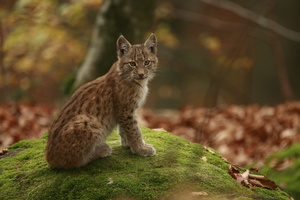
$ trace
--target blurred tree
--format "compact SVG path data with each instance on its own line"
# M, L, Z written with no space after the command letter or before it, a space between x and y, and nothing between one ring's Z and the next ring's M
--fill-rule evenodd
M5 56L4 49L4 34L5 34L3 21L5 21L3 19L6 14L6 13L11 11L16 2L16 0L2 0L1 4L0 5L0 91L2 91L2 95L0 97L0 101L4 101L8 100L9 93L8 84L7 70L5 66L4 65L4 54Z
M283 51L282 45L277 37L277 35L272 32L270 34L270 40L269 42L272 48L276 65L279 80L281 92L283 97L285 101L290 101L294 100L294 93L291 87L290 82L287 71ZM269 0L269 4L268 2L269 7L269 11L268 15L272 20L276 20L276 16L274 13L275 3L273 0Z
M279 81L279 83L283 99L286 101L294 100L294 96L287 73L282 49L281 44L277 36L281 36L295 42L300 42L300 33L287 28L283 26L276 22L276 17L274 14L274 9L277 3L273 0L265 1L259 9L263 13L260 14L249 9L243 7L233 2L229 1L207 0L203 0L203 2L213 5L232 12L237 15L245 19L258 25L263 28L268 30L270 38L266 38L266 42L270 45L274 55L274 59L277 70ZM253 26L245 27L250 30L253 29ZM269 18L264 17L263 15L269 15ZM214 102L213 106L217 105Z
M98 13L95 26L93 31L89 49L85 59L76 76L74 86L77 87L97 77L106 73L116 59L116 40L121 33L132 43L136 43L141 42L144 37L146 32L150 30L151 32L154 10L156 1L150 0L137 1L135 0L128 0L124 1L120 0L105 0L101 6Z
M74 66L78 65L84 57L84 53L86 52L89 35L92 29L92 25L97 12L97 8L101 5L101 1L97 0L80 0L60 1L46 0L42 1L36 0L2 0L0 4L1 43L0 66L1 73L0 78L0 86L1 100L19 100L40 101L44 103L53 104L53 100L62 94L57 89L60 85L64 77L74 70Z
M237 0L206 0L200 1L160 0L156 10L156 14L158 18L155 32L168 28L168 32L172 33L171 37L164 32L163 37L158 37L160 41L159 54L161 71L153 83L155 95L151 92L147 101L149 105L163 108L170 107L179 107L184 105L203 106L213 107L222 104L249 104L253 103L266 104L275 104L280 102L299 98L299 86L297 75L300 69L296 58L300 48L299 44L300 38L300 26L294 19L299 18L298 6L300 1L294 0L290 2L274 0L253 0L249 1ZM161 38L171 38L174 36L178 42L175 48L162 43ZM272 6L275 17L270 17Z

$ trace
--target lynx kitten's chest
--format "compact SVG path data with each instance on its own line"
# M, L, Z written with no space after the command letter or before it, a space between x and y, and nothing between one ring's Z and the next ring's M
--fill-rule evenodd
M140 83L141 87L142 86L137 93L137 100L136 98L138 106L139 107L141 107L145 102L148 92L148 87L147 83Z

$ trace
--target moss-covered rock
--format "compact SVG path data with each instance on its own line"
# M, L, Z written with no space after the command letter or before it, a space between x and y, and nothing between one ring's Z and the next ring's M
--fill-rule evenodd
M108 144L113 147L113 152L110 157L99 159L80 168L68 171L50 168L45 161L44 156L44 151L46 143L46 137L37 140L25 141L21 141L9 147L10 151L5 157L0 159L1 174L0 177L0 199L114 199L202 199L200 198L218 199L288 199L289 195L279 189L273 191L261 188L251 190L238 184L228 173L229 164L225 162L217 152L213 153L204 149L201 145L189 142L184 139L162 131L154 131L149 129L143 128L143 134L146 141L154 145L157 151L156 155L152 157L141 157L134 155L127 149L121 147L119 143L119 136L113 133L108 139ZM207 160L207 162L202 159L204 156Z
M266 166L261 170L269 176L272 180L276 181L276 183L285 188L286 191L291 193L294 198L296 199L300 199L300 170L299 172L300 166L300 143L297 143L282 151L275 153L267 158Z

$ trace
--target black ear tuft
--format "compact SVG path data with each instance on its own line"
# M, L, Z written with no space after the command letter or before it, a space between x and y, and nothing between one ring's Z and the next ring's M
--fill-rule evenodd
M145 42L144 44L150 52L156 55L157 51L157 39L154 33L153 32Z
M120 35L120 36L117 41L117 53L119 58L123 56L128 52L130 47L131 47L131 45L126 39L123 35Z

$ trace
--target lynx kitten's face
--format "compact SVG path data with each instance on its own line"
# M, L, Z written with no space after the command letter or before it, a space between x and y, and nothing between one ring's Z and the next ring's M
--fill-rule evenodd
M128 80L132 80L137 82L141 82L144 80L149 80L153 78L156 70L158 61L156 55L156 38L153 33L149 38L144 44L136 45L132 45L122 36L120 36L117 42L118 57L119 67L118 69L121 76Z

